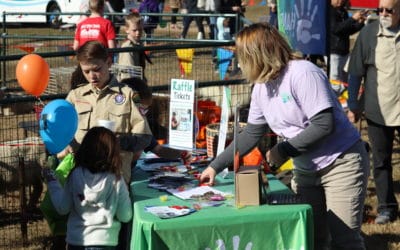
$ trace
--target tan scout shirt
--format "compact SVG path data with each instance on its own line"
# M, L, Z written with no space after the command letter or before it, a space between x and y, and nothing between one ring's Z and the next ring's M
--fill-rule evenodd
M89 129L97 125L98 119L104 119L114 121L117 134L152 134L146 119L140 113L133 101L135 94L131 88L125 85L120 83L113 77L108 85L101 90L94 88L90 83L70 91L66 99L73 104L78 114L78 128L75 135L75 139L78 145L72 145L75 150L82 141L85 135ZM128 183L130 179L130 167L133 156L133 152L122 152L123 170L123 176Z
M391 33L381 28L378 20L364 27L360 33L352 52L349 67L349 73L353 75L364 77L365 113L366 117L376 123L388 126L400 126L400 32L395 33Z
M125 66L132 66L141 67L142 77L144 77L144 73L146 66L146 56L144 51L134 51L130 52L123 52L119 53L118 60L118 64ZM131 73L130 70L123 70L118 73L117 77L119 81L120 81L125 78L129 78L133 77L132 71ZM139 44L136 44L128 39L121 44L121 48L135 47L139 47L143 45Z

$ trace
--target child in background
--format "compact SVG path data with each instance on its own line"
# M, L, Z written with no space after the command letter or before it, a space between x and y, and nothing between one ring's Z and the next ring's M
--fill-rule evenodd
M177 14L182 6L182 0L169 0L169 6L173 14ZM177 17L175 16L171 16L171 29L176 29L181 27L177 26Z
M118 234L121 226L121 222L128 222L132 217L132 205L127 186L121 175L121 161L119 144L115 135L112 131L102 127L92 127L85 136L80 147L75 155L75 165L68 177L63 189L60 184L50 169L43 169L43 175L47 183L51 198L53 204L59 214L69 214L67 225L67 234L66 241L68 245L68 250L81 249L85 249L90 246L99 249L114 249L118 242Z
M89 4L90 16L79 23L77 25L74 38L73 49L76 50L88 41L97 40L101 43L107 48L115 48L116 46L115 40L116 36L114 26L111 21L103 17L104 9L104 0L89 0Z
M125 31L127 34L127 39L122 43L121 48L135 47L139 48L139 47L143 46L141 39L143 32L143 21L138 13L131 13L125 17ZM131 66L138 66L142 67L143 77L145 79L144 73L146 65L146 59L150 64L152 63L150 59L143 50L136 50L136 51L120 53L119 55L118 64L122 65ZM122 72L118 77L119 79L130 78L131 74Z

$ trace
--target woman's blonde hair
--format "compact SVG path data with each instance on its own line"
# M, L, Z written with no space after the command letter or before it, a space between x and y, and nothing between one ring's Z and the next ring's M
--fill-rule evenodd
M257 82L264 82L275 79L279 76L280 73L286 66L291 59L295 58L289 45L285 39L276 28L266 23L256 23L242 29L236 36L236 51L238 58L239 65L243 73L247 80L252 83Z

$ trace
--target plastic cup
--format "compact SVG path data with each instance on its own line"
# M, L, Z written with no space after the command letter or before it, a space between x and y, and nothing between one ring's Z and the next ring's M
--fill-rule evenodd
M101 119L97 121L97 126L105 127L106 128L114 132L115 132L115 122L113 121L107 120L103 120Z

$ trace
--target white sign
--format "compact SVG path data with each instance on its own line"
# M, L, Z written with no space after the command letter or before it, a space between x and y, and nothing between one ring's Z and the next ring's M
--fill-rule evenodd
M221 117L218 145L217 151L217 155L218 155L224 151L226 143L226 138L228 131L228 122L230 114L231 100L231 90L229 87L225 86L224 85L223 92L222 106ZM227 169L229 168L225 168L224 170L219 173L219 174L222 178L233 179L234 175Z
M223 89L222 109L221 114L221 119L219 131L219 137L218 142L217 155L218 155L224 151L226 143L226 136L228 132L228 122L230 113L231 99L231 90L228 86L224 86Z
M179 79L171 79L170 107L169 140L169 145L174 147L183 148L193 148L194 134L193 128L195 89L195 80Z

